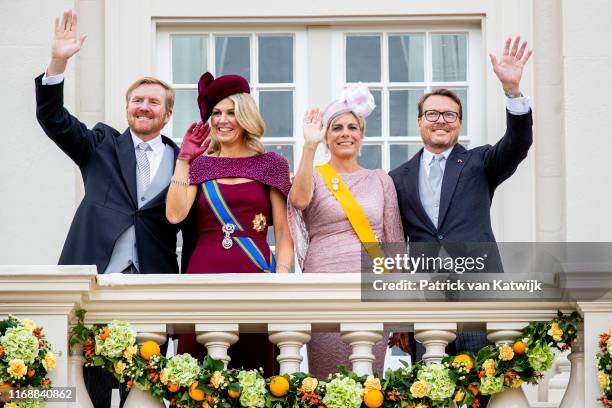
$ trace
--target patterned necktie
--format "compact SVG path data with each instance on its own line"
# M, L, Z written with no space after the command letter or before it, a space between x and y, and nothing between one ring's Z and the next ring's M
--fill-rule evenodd
M441 165L441 161L444 160L444 156L440 154L435 154L430 164L429 171L428 179L431 186L434 192L439 192L443 176L443 173Z
M142 142L137 145L136 149L137 171L137 177L138 189L141 194L146 191L150 184L150 166L149 161L146 154L146 151L153 151L149 144L145 142Z

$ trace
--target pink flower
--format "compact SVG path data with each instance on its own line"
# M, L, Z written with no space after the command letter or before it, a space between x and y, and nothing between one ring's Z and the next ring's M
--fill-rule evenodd
M376 106L374 102L374 98L367 86L361 83L349 85L344 90L340 100L344 100L353 112L358 116L365 117L369 116Z

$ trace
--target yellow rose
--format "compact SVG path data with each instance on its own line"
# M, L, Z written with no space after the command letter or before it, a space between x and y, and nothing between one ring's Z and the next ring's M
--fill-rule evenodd
M370 375L370 377L369 375L364 383L365 393L366 391L366 393L372 390L381 390L381 384L379 379L374 377Z
M27 329L32 332L35 328L36 330L36 323L33 321L29 319L26 319L22 321L22 325Z
M316 378L310 377L306 377L302 382L302 384L300 390L303 393L309 393L314 391L318 385L318 381Z
M427 384L423 381L419 380L419 381L414 382L410 388L411 395L415 398L422 398L426 395L428 391L428 387Z
M612 333L612 325L608 326L608 332L611 333Z
M127 347L126 347L123 353L123 357L128 361L131 362L134 355L135 354L137 353L137 348L135 345L131 345Z
M224 381L224 377L223 377L221 372L219 371L215 371L212 375L210 381L210 386L212 386L214 388L219 388L220 384Z
M46 370L49 371L55 368L57 364L56 358L52 352L47 352L42 362L43 365Z
M564 332L563 331L560 327L557 322L552 322L550 326L550 328L547 333L549 335L556 341L561 341Z
M417 408L429 408L427 404L423 403L419 403L414 407Z
M496 369L496 364L494 360L492 359L488 359L483 363L483 367L485 371L486 376L488 377L492 377L495 375Z
M464 392L460 390L459 392L458 390L454 397L454 401L456 402L460 402L463 401L464 397L465 397L465 393Z
M126 364L121 360L120 360L115 363L114 364L114 369L116 373L121 375L126 367Z
M160 373L159 378L161 383L165 385L167 384L169 380L168 376L169 374L167 369L165 368L160 371Z
M27 367L22 359L14 359L9 361L9 367L8 372L11 377L15 378L19 378L23 377L26 373L27 371Z
M511 385L512 388L520 388L524 382L524 381L519 378L514 378Z
M504 361L508 361L512 359L514 357L514 353L513 348L506 344L504 344L500 346L499 351L499 355L500 359Z
M605 390L607 389L610 383L609 377L606 373L600 372L599 371L597 377L600 387Z
M17 407L16 403L10 402L11 403L6 403L4 406L4 408L17 408Z

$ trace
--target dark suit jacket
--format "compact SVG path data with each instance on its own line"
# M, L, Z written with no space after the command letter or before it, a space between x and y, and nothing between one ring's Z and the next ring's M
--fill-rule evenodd
M439 213L439 225L437 229L424 210L419 195L419 173L422 150L407 162L390 172L396 188L404 231L409 242L437 242L443 244L447 242L496 242L491 225L490 208L495 190L500 184L514 173L521 161L525 158L532 143L532 117L531 112L521 115L513 115L507 112L507 129L505 135L494 145L485 145L468 150L457 143L453 149L447 160L442 182Z
M178 273L176 250L176 236L180 228L184 237L182 265L184 271L195 244L196 228L192 213L182 224L174 225L168 222L165 216L165 199L167 188L139 209L137 204L136 167L135 150L129 129L122 134L106 124L98 123L93 129L89 129L63 107L63 84L42 86L42 75L35 79L37 108L37 119L45 132L79 167L84 183L85 195L76 212L60 257L59 264L97 265L98 273L103 273L108 264L117 238L131 225L135 226L140 272L144 274L161 273ZM172 146L176 157L179 149L171 139L162 136L164 144Z

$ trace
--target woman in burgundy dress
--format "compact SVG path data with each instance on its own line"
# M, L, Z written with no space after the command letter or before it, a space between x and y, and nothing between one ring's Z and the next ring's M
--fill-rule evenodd
M186 273L288 273L293 259L293 245L287 222L286 199L290 186L288 162L277 153L266 153L260 140L264 133L265 126L250 92L249 83L238 75L225 75L216 79L208 72L200 77L198 101L202 122L192 125L184 137L167 198L166 215L170 222L177 223L185 219L195 200L199 236ZM243 367L249 369L263 367L268 376L275 371L275 346L268 341L267 334L240 334L240 340L229 349L230 367ZM204 347L196 343L194 335L180 335L179 340L179 353L187 352L199 358L203 355ZM266 238L269 225L274 225L276 259L272 256Z

